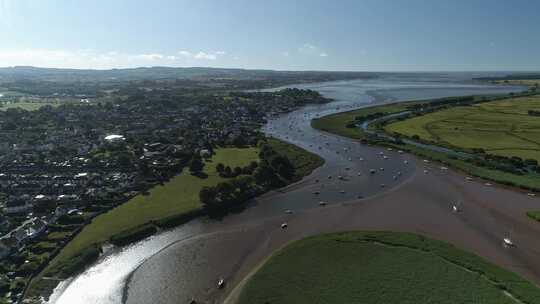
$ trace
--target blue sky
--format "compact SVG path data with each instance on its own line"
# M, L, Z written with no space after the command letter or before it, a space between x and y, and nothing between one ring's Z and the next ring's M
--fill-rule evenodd
M291 70L439 71L462 70L540 70L540 1L428 0L293 0L91 0L0 0L0 66L29 65L48 67L93 68L99 69L144 66L197 66L259 68Z

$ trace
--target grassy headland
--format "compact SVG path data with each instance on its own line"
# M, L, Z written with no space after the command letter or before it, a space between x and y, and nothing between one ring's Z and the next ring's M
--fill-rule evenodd
M291 181L297 181L310 174L314 170L324 164L324 160L322 158L315 154L308 152L305 150L296 146L273 138L269 138L267 142L273 149L281 154L285 155L291 162L296 170L294 170L295 174Z
M540 289L517 275L496 266L475 255L462 251L444 242L428 239L414 234L385 232L350 232L317 236L292 243L272 257L250 278L239 297L239 304L274 303L414 303L516 303L509 295L524 303L537 303L540 296Z
M217 174L215 165L220 162L233 167L247 165L252 161L258 160L258 149L254 148L239 149L235 148L225 148L217 150L211 161L207 161L203 171L209 176L203 179L192 175L187 172L175 177L163 185L157 186L149 191L148 195L139 195L127 202L93 219L91 223L83 228L81 232L70 242L66 245L55 259L51 263L47 269L55 273L55 267L76 256L86 248L108 241L114 236L161 219L180 214L191 212L202 207L199 200L199 191L203 186L214 185L225 180Z
M46 290L51 290L57 284L55 280L42 280L43 276L63 279L83 269L89 263L95 260L99 254L100 244L108 241L117 245L125 245L155 233L157 229L171 227L182 223L203 212L203 205L200 199L200 192L203 187L215 186L231 179L222 176L217 172L216 165L221 164L232 167L242 167L259 160L259 148L223 148L215 150L213 157L205 162L204 171L206 178L200 178L192 175L188 172L178 175L166 183L151 189L147 195L140 195L106 213L98 216L69 242L49 264L39 277L35 278L28 294L44 294ZM294 168L294 175L292 181L296 181L309 174L325 162L315 155L293 145L274 139L268 139L267 144L280 154L288 158Z
M407 107L418 102L401 102L391 104L369 107L335 114L313 119L311 122L312 127L323 131L355 139L365 139L365 133L359 128L355 126L355 123L365 117L369 117L375 115L386 115L407 110Z
M439 100L417 102L401 102L393 104L377 106L326 116L312 121L312 126L318 129L376 144L390 146L449 165L474 176L492 180L499 183L531 190L540 191L540 173L530 168L539 168L535 164L536 158L536 144L540 128L538 117L531 115L540 101L539 96L528 96L502 99L484 103L482 97L459 98ZM387 133L429 144L448 147L454 150L471 153L474 157L467 159L421 147L371 136L357 126L370 115L378 117L405 111L418 109L421 103L423 108L434 107L430 111L417 113L404 121L403 118L381 124L376 123L370 124L369 128L380 133ZM504 137L512 141L527 142L527 147L513 146L508 149L501 149L501 141ZM451 137L457 142L472 144L466 148L453 146L441 138ZM473 112L478 112L464 120L462 112ZM454 120L450 120L444 113L454 113ZM484 149L491 149L497 153L493 155ZM434 125L433 122L440 122L441 126ZM507 157L520 155L524 158ZM474 139L467 137L474 135ZM534 159L528 160L532 155Z

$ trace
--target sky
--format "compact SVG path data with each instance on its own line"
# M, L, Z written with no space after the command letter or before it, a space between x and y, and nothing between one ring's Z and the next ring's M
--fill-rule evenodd
M106 69L146 66L194 66L263 69L293 70L404 71L540 71L540 1L530 0L495 1L488 0L217 0L0 0L0 66L28 65L46 67Z

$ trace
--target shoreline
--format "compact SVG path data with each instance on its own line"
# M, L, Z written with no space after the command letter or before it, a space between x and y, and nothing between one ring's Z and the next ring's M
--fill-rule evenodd
M382 194L379 188L375 188L378 195L369 194L364 198L360 200L355 199L349 200L346 202L337 203L329 205L328 209L324 208L326 210L331 210L343 208L350 208L359 205L364 205L363 203L371 204L371 201L376 200L376 201L381 200L385 197L399 191L396 190L402 190L402 188L409 187L409 182L400 181L398 186L392 186L392 192L388 187ZM294 184L287 186L285 190L282 192L275 190L271 193L264 194L255 201L257 206L264 203L259 201L271 200L275 199L280 200L285 197L284 194L289 194L293 195L298 192L305 189L308 193L313 187L308 184L308 181L314 179L308 177ZM160 252L160 255L153 256L137 267L137 271L130 274L129 286L133 283L134 279L138 281L139 277L135 279L135 275L140 273L144 269L140 269L148 263L154 263L157 258L165 252ZM302 207L297 215L292 216L292 218L302 217L305 214L309 214L321 212L318 208L311 208L304 210ZM229 219L224 219L224 223L217 223L210 225L209 229L220 229L219 225L233 225L231 224L237 220L228 218ZM328 173L328 166L326 165L315 170L312 174L324 176ZM375 150L380 151L381 147L375 147L363 146L362 154L368 153L363 150L374 151L369 153L374 155ZM256 213L253 209L261 209L259 208L247 208L246 213L249 213L243 216L235 214L233 217L248 217L252 214ZM355 143L351 143L345 138L338 138L336 141L336 145L342 146L344 142L347 144L357 145ZM252 226L261 220L256 218L251 221L243 222L244 224L240 224L240 227L246 227L246 225ZM172 243L171 247L167 248L167 251L178 250ZM415 173L415 175L410 177L408 180L412 181L416 179L419 173ZM371 105L378 100L372 100L371 103L362 104L362 107ZM377 178L370 183L374 186L377 185L377 181L381 178ZM275 221L274 217L278 219L286 217L282 215L280 216L272 217L272 220L267 221ZM242 264L237 267L240 267L239 274L246 265ZM263 229L263 231L269 232L273 230L269 226L268 229ZM316 153L326 159L325 154ZM293 144L301 146L297 142L293 140ZM329 208L335 206L341 208ZM352 202L360 201L360 203L354 203ZM136 296L132 299L139 299ZM318 134L322 134L322 131L317 133ZM369 183L365 186L370 187ZM211 243L214 241L207 240ZM335 159L335 156L331 157ZM335 164L331 165L335 167ZM158 301L157 303L162 303Z

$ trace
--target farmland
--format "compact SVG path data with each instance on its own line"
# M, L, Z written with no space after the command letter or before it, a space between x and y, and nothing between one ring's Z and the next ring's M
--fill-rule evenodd
M540 162L540 117L528 114L530 110L540 109L540 96L536 95L477 104L465 107L456 107L420 116L390 124L385 127L385 131L392 133L398 133L410 137L417 136L421 139L445 146L468 150L475 149L483 149L486 153L510 157L515 156L524 159L534 159Z

